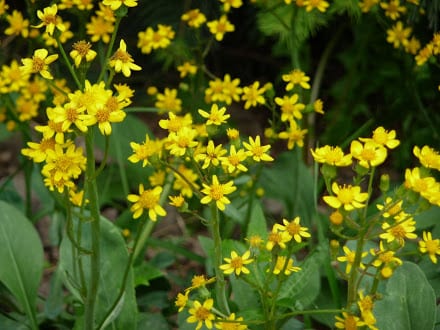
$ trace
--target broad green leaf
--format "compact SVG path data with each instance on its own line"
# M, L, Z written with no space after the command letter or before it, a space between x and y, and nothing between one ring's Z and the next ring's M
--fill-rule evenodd
M286 307L296 310L301 310L310 306L319 294L320 288L320 273L319 271L322 257L319 252L314 252L306 258L306 259L301 265L300 263L301 271L291 274L289 278L283 283L278 298L279 303Z
M137 327L138 330L144 329L165 330L171 329L167 322L165 318L162 314L156 313L140 313L139 315L139 319Z
M9 318L0 313L0 329L5 330L28 330L29 328L24 318L20 320L21 319L15 320Z
M251 216L247 230L246 237L250 237L254 235L258 235L265 239L267 238L268 232L266 220L263 210L260 203L259 202L255 202L252 209Z
M229 279L232 289L233 293L233 302L238 306L240 311L252 309L256 310L261 308L260 298L258 294L253 287L252 287L242 279L238 278L232 275Z
M313 189L314 182L312 177L310 171L301 159L301 155L299 151L293 150L282 154L276 159L273 165L269 168L264 169L260 180L265 192L265 196L280 201L284 203L286 217L292 217L300 216L302 225L309 226L314 208L313 203L314 198Z
M96 322L99 324L104 321L106 314L115 301L118 295L129 256L119 229L112 223L105 218L101 218L100 241L101 256L100 259L100 278L97 297L96 310ZM71 292L81 301L81 298L78 292L81 281L76 262L81 259L83 263L85 282L89 284L90 270L89 255L72 255L72 244L66 235L61 243L60 252L60 268L64 277L64 282ZM134 283L132 271L130 271L127 281L125 292L122 298L118 303L118 310L111 316L115 318L108 329L135 329L137 322L137 309L134 290ZM74 231L76 232L80 223L82 234L82 239L81 246L86 249L90 249L91 243L91 233L90 222L81 222L74 218Z
M404 262L402 266L398 267L391 278L387 282L383 299L375 303L374 313L377 319L376 325L379 329L396 330L424 329L428 330L433 329L436 319L436 299L434 291L421 270L417 265L409 262Z
M0 201L0 266L0 280L10 291L15 297L29 318L33 328L37 328L37 323L35 313L37 293L42 274L44 260L42 243L36 230L28 219L18 210L4 201Z
M440 218L440 207L436 206L432 206L427 210L415 216L414 219L416 222L416 226L418 230L427 229L430 227L437 225L439 223L438 219Z
M164 275L160 269L154 266L149 263L144 263L134 268L134 283L135 287L139 285L143 285L148 286L150 285L150 280L164 276Z

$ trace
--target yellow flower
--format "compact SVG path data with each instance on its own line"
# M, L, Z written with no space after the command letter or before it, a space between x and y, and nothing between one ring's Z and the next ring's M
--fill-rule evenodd
M271 147L270 145L261 146L260 137L261 136L257 135L254 140L250 135L249 139L249 143L243 141L243 145L247 151L247 156L252 157L254 161L258 162L263 161L273 161L273 158L268 154L267 153Z
M103 2L102 3L107 6L111 6L109 7L114 11L121 7L123 5L127 7L134 7L138 5L137 2L139 0L103 0Z
M193 189L199 190L199 186L196 181L198 180L198 175L191 169L187 168L183 165L180 165L177 170L178 174L175 173L175 180L173 185L173 189L179 191L184 196L190 198L193 196Z
M87 34L91 36L91 42L97 42L101 40L105 43L109 43L110 37L114 30L114 25L112 21L100 16L92 16L90 22L86 24Z
M393 149L400 145L400 141L396 139L396 134L395 130L388 131L384 129L386 128L381 127L377 127L373 132L372 138L359 138L360 141L365 142L373 142L377 144L378 145L386 147L389 149Z
M334 146L325 145L325 146L314 149L316 150L311 149L312 156L316 162L330 165L335 166L348 166L352 164L352 155L350 154L344 155L343 151L339 146L333 147Z
M131 70L136 71L140 71L141 67L135 64L131 56L126 50L126 45L125 41L121 38L119 47L110 59L109 64L110 67L114 68L115 72L122 72L125 77L129 77L131 74Z
M157 186L161 186L165 184L165 171L161 170L155 170L148 178L149 182L152 187Z
M227 128L226 133L229 139L232 140L238 140L240 136L239 130L238 130L234 128Z
M394 242L392 241L397 241L403 247L405 239L416 239L417 235L413 232L416 230L415 221L410 218L406 220L400 220L400 216L395 218L397 223L391 225L388 223L383 223L382 226L384 232L378 236L382 239L385 239L387 243ZM403 219L407 217L405 214Z
M326 203L334 209L338 209L342 207L347 211L365 207L364 203L368 198L368 193L362 193L360 187L358 186L345 185L341 186L334 182L332 185L332 190L335 196L324 196L323 198Z
M180 73L180 77L183 78L187 76L188 75L195 75L197 71L197 66L193 64L190 62L187 61L183 63L184 64L178 66L177 69Z
M150 158L156 156L160 156L162 148L162 142L155 140L150 140L149 134L146 134L145 140L143 143L139 144L135 142L130 142L130 145L133 151L133 153L128 159L130 162L135 163L142 161L142 168L150 164Z
M214 303L213 299L208 299L204 301L203 306L199 301L195 300L193 304L189 311L190 316L186 319L188 323L197 323L196 330L198 330L202 327L203 323L208 329L212 329L213 325L213 320L215 319L215 315L211 312Z
M407 9L405 6L401 6L400 4L400 0L390 0L388 3L384 2L380 2L380 7L385 10L385 15L393 20L395 20L399 18L401 14L402 14L406 13Z
M329 3L327 1L321 0L304 0L302 4L306 7L306 11L309 12L313 10L313 9L317 9L321 12L325 12L328 7L329 7Z
M10 26L3 31L7 35L22 35L22 37L27 38L29 34L29 20L23 18L23 17L22 13L16 10L13 10L12 14L6 16L6 20L8 21L9 25Z
M405 180L404 184L406 188L410 189L425 196L438 190L438 184L435 179L436 178L430 177L424 177L420 172L420 168L417 167L413 169L406 169L405 174Z
M221 144L215 146L213 141L211 140L210 139L206 148L205 153L200 153L194 156L195 161L203 161L202 169L205 169L212 165L213 166L219 166L221 161L222 162L223 162L224 156L227 152L227 150L223 148Z
M409 37L412 31L411 27L405 28L404 27L402 22L398 21L391 29L387 30L387 42L392 43L394 48L398 48L401 44L403 46L407 45Z
M176 113L180 112L182 108L181 106L182 102L177 96L177 89L171 89L167 87L166 87L164 91L164 93L157 93L156 97L157 101L155 102L155 106L159 109L168 111Z
M222 15L218 20L214 20L207 23L210 32L214 35L216 40L218 41L222 41L225 33L229 32L233 32L235 29L234 25L230 22L228 20L226 15Z
M178 312L182 312L185 307L186 307L189 297L188 298L189 292L190 291L185 291L185 294L179 293L178 294L175 301L175 306L178 307L179 307Z
M74 61L75 66L79 68L81 61L85 60L86 62L90 62L96 57L97 53L93 50L91 49L92 45L88 42L81 40L82 41L75 42L72 47L73 49L70 53L70 55Z
M169 119L163 119L159 120L159 126L164 129L168 130L170 132L178 132L182 127L186 127L190 128L190 127L192 123L192 119L191 114L188 113L183 116L178 116L176 115L172 112L168 112Z
M285 256L278 256L273 270L273 274L278 275L284 270L284 275L288 276L289 275L293 272L297 272L301 270L301 269L302 268L293 266L293 259L289 258L288 261Z
M363 144L357 140L353 140L350 146L350 151L351 155L359 161L359 165L365 168L376 167L381 164L386 160L387 156L387 149L381 145L379 145L372 141L368 141Z
M201 288L199 287L204 287L208 284L215 282L215 277L209 279L204 276L206 275L194 275L191 281L191 286L184 290L187 291L191 291L194 289Z
M182 194L177 195L179 196L169 196L170 202L169 204L178 208L182 207L184 205L185 201L184 196L183 198Z
M313 104L313 109L315 112L323 115L324 114L323 105L324 107L323 102L321 99L317 99Z
M231 8L240 8L243 4L242 0L221 0L219 1L223 3L223 8L225 12L229 12Z
M356 315L349 314L346 312L342 312L342 317L339 316L335 316L336 321L334 326L338 329L352 330L356 330L361 328L362 324L359 317L355 316Z
M344 216L337 210L335 210L329 215L329 219L332 224L337 226L342 224L344 220Z
M295 145L295 144L299 147L303 147L304 145L304 137L306 133L307 135L308 130L306 129L301 129L294 120L290 120L289 123L290 124L287 130L279 133L278 136L281 139L286 139L288 140L287 147L290 151Z
M440 155L438 151L430 147L425 145L421 149L417 146L416 145L413 149L413 153L419 160L422 165L427 168L432 168L437 170L440 171Z
M274 102L281 107L281 119L283 122L293 120L294 118L301 119L303 117L302 112L305 108L305 105L301 103L297 103L299 99L298 94L294 94L290 96L286 95L282 97L284 98L275 97Z
M293 70L287 74L282 75L282 80L288 83L286 86L286 91L288 91L292 90L295 86L295 85L299 85L303 88L306 89L310 89L311 87L309 83L310 79L308 76L306 76L304 72L298 69Z
M58 19L57 14L58 9L56 4L53 4L52 6L44 8L43 11L39 10L37 11L37 15L38 17L42 22L34 27L39 28L45 26L46 28L45 32L52 36L56 27L61 32L65 30L66 28L62 22L62 20Z
M346 246L343 246L343 250L345 254L345 256L341 256L336 259L341 262L346 262L346 268L345 270L346 274L349 274L355 261L355 257L356 253ZM362 252L361 256L361 260L368 255L368 252ZM359 267L362 269L366 268L364 264L360 262Z
M382 267L394 267L400 265L402 265L402 260L395 256L395 251L385 249L383 243L383 241L380 241L379 249L377 250L371 249L370 252L373 257L375 257L374 261L372 263L373 266L377 268Z
M364 13L366 13L370 11L372 7L379 3L379 0L364 0L359 2L359 6L361 7L361 11Z
M186 152L188 148L192 148L196 147L199 143L195 139L197 135L197 131L191 128L187 127L183 127L177 132L170 132L167 140L166 149L169 149L171 154L177 156L183 156Z
M181 16L181 20L187 22L188 26L196 28L200 28L199 27L206 22L206 16L202 13L200 11L197 7L196 9L192 9L186 12Z
M263 96L265 92L265 88L264 87L260 88L260 83L256 80L252 85L243 87L243 93L241 97L242 100L245 101L244 109L246 110L250 108L251 107L255 107L259 104L265 104L265 100Z
M47 79L53 79L53 77L49 71L49 67L48 66L58 58L58 54L53 54L48 56L48 50L44 49L38 49L34 51L32 58L25 58L21 60L23 65L20 69L26 74L35 73L39 73L43 77Z
M274 224L271 231L268 236L266 244L266 248L268 251L272 251L274 247L279 247L280 249L284 249L287 247L286 243L288 243L291 239L292 238L287 231L283 230L279 231L275 225Z
M201 204L207 204L213 201L216 203L217 208L223 211L225 209L225 205L230 204L230 200L224 195L230 194L236 190L236 188L233 184L233 180L223 184L219 183L217 176L213 174L212 179L212 184L210 185L203 183L203 188L201 192L206 195L201 199Z
M227 119L230 119L230 115L229 114L225 114L227 108L223 107L219 109L217 104L213 104L209 113L201 109L198 110L198 112L202 117L207 119L206 124L207 125L216 125L218 126L222 124L227 123Z
M300 224L300 217L295 217L294 219L290 221L286 219L283 219L283 225L279 224L274 224L274 228L279 231L286 231L289 235L291 240L292 238L298 243L302 242L302 238L307 238L311 237L307 227L302 227Z
M36 163L40 163L46 160L48 154L47 152L50 148L50 150L54 150L55 148L55 143L56 145L55 138L52 137L48 138L42 138L40 142L39 143L35 142L27 142L27 144L28 148L21 149L21 153L25 156L30 158Z
M171 26L167 25L158 24L158 29L155 31L152 27L147 27L145 31L140 31L138 34L138 40L137 47L140 48L142 53L149 54L153 50L161 48L167 48L170 44L175 35L173 28Z
M231 313L228 318L224 320L225 322L220 321L216 321L215 326L217 329L228 330L247 330L248 328L246 324L244 324L243 317L239 317L237 318L235 317L235 313ZM233 322L233 321L237 321L238 322Z
M130 209L133 213L133 218L136 219L140 217L143 213L144 209L148 210L148 214L149 218L153 221L157 221L157 216L165 216L166 212L159 203L162 191L162 187L157 186L152 189L145 190L143 184L139 184L139 195L134 194L130 194L126 197L130 202L134 203Z
M231 252L231 258L223 258L226 262L226 264L220 265L220 269L226 274L230 274L235 273L238 277L241 273L245 274L249 274L251 272L244 266L253 262L255 260L252 258L250 258L250 251L248 250L241 256L240 256L234 251Z
M236 171L246 172L248 169L242 163L246 160L247 156L246 152L242 149L239 149L237 152L234 145L230 145L229 155L223 158L222 165L226 167L228 173L233 173Z
M431 261L435 264L437 263L437 256L435 255L440 255L440 239L432 239L432 235L431 232L427 232L423 231L423 240L419 241L419 251L422 253L427 253L429 256Z

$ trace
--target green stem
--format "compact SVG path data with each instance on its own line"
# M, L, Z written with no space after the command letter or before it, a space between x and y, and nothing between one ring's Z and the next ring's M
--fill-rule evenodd
M120 22L121 22L122 16L117 16L113 32L111 38L106 54L100 74L97 81L99 82L103 80L104 75L106 71L107 66L107 62L109 59L111 55L115 41L119 26Z
M357 281L359 274L359 269L362 257L364 242L364 235L362 232L357 242L355 257L349 277L348 282L347 308L348 308L357 301L357 287L358 281Z
M261 175L263 167L260 163L258 166L255 176L253 181L252 179L252 187L250 192L249 193L249 197L245 220L244 225L244 229L242 233L243 236L248 234L248 228L250 221L252 213L253 205L255 198L256 188L257 190L257 184Z
M223 272L221 271L220 266L223 262L222 253L222 241L220 233L220 224L218 210L216 204L212 202L210 206L211 216L211 220L210 224L211 234L213 238L214 242L214 270L216 278L216 294L217 304L221 312L225 313L229 316L230 311L226 294L226 283Z
M83 86L78 77L67 55L61 42L59 38L59 32L55 33L55 37L57 44L62 56L65 63L78 88L81 90L83 89Z
M90 130L86 136L86 149L87 157L86 174L88 195L91 220L91 247L92 253L90 257L90 272L89 287L84 308L84 329L89 330L94 329L95 313L95 307L99 283L100 269L100 212L96 179L93 130Z

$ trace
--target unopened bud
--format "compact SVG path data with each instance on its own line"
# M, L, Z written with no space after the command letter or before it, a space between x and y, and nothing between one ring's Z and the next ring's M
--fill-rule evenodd
M380 178L380 182L379 186L380 190L382 193L386 193L389 190L390 186L390 178L388 174L382 174Z

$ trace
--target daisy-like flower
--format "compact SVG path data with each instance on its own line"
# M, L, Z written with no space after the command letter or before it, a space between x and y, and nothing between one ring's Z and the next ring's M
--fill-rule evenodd
M290 221L286 219L283 219L283 225L279 224L274 224L274 228L279 231L285 231L290 235L291 239L293 239L298 243L302 242L302 239L311 237L307 227L302 227L300 223L300 217L295 217L294 219Z
M224 157L223 156L222 165L227 168L228 173L233 173L236 171L246 172L248 169L242 163L246 160L247 156L246 152L242 149L240 149L237 151L234 145L230 145L229 155Z
M114 30L114 25L112 21L100 16L92 16L90 22L86 24L87 34L91 36L91 42L97 42L101 40L105 43L109 43L110 37Z
M225 114L227 108L223 107L219 109L217 104L214 103L211 107L211 109L209 113L201 109L198 110L198 112L202 117L207 119L206 121L206 125L216 125L218 126L222 124L227 123L227 119L230 119L230 115L229 114Z
M258 162L263 161L273 161L273 158L267 153L270 149L271 147L270 145L266 145L262 146L261 144L260 137L258 134L255 138L255 139L250 136L249 139L249 143L243 141L243 145L247 151L247 156L252 157L254 161Z
M212 179L212 184L210 185L203 183L203 188L201 192L205 195L201 200L201 204L207 204L211 202L215 202L218 209L222 211L225 209L225 205L230 204L230 200L224 195L230 194L236 190L236 188L233 184L233 180L223 184L219 182L217 176L213 174Z
M191 114L188 114L188 113L183 116L179 116L175 114L172 112L168 112L168 119L163 119L159 120L159 126L164 129L168 130L168 132L177 132L183 127L190 127L192 123L192 119Z
M44 49L38 49L34 51L32 58L25 58L21 60L23 65L20 67L24 74L39 73L43 77L47 79L53 79L53 77L49 71L49 65L53 62L58 59L58 54L47 55L49 54L48 50L43 48Z
M377 209L383 212L382 216L385 218L393 217L403 213L402 204L403 206L403 200L398 201L394 201L391 197L386 197L384 204L380 204L376 205Z
M440 155L438 151L430 147L425 145L421 149L417 146L416 145L413 149L413 153L419 160L422 165L427 168L432 168L437 170L440 171Z
M289 126L286 131L283 131L278 134L278 138L287 140L287 146L288 150L289 150L293 149L296 144L299 148L304 146L304 138L308 131L307 129L303 129L299 126L295 120L290 120L289 122Z
M150 164L150 158L156 156L160 156L162 149L162 142L155 140L150 140L149 134L146 134L145 141L141 144L134 142L130 142L130 145L133 151L133 153L128 159L130 162L135 163L142 161L142 168Z
M226 15L222 15L218 20L214 20L207 23L210 32L214 35L216 40L218 41L222 41L224 37L224 34L228 32L232 32L235 30L235 26L228 20Z
M283 271L284 275L288 276L289 275L293 272L297 272L301 270L301 268L299 267L293 266L293 259L289 258L289 260L284 256L278 256L273 270L273 274L278 275ZM287 261L287 266L286 264Z
M157 221L157 216L165 216L166 212L164 208L159 204L161 194L163 189L159 186L154 187L153 189L147 189L146 191L142 183L139 186L139 195L135 194L130 194L126 197L130 202L134 203L130 209L133 213L133 218L136 219L140 217L143 214L144 210L148 210L149 218L153 221Z
M7 35L20 35L25 38L27 38L29 34L29 20L23 18L23 17L22 13L16 10L13 10L12 14L6 16L6 20L8 21L9 25L10 26L3 31Z
M212 165L213 166L219 166L222 161L223 161L224 157L224 156L227 152L227 150L223 148L221 144L215 146L213 141L209 140L208 144L204 153L199 153L194 157L196 161L203 161L202 169L205 169Z
M280 106L281 110L281 120L284 121L293 120L294 118L301 119L303 118L302 112L305 108L305 105L301 103L297 103L299 99L298 94L294 94L290 96L286 95L281 98L276 96L274 100L276 104Z
M298 69L293 70L287 74L282 75L282 80L286 82L287 82L286 88L286 92L291 90L296 86L294 85L299 85L303 88L306 89L310 89L311 87L309 83L310 79L310 77L306 76L304 72Z
M374 261L372 263L373 266L377 268L385 266L390 266L394 267L400 265L402 265L402 260L399 258L395 256L395 251L389 250L384 247L383 241L380 241L379 248L380 249L372 249L370 250L370 254L374 257L375 257Z
M193 189L198 190L199 186L197 182L198 178L197 174L191 169L187 168L183 165L180 165L177 170L178 174L174 173L175 180L173 185L173 189L178 191L185 197L191 198L193 195ZM182 178L184 176L185 180Z
M395 224L383 223L382 226L384 233L380 234L379 237L384 240L388 243L395 241L399 242L399 245L403 246L405 242L405 239L416 239L417 235L414 233L416 229L415 225L415 221L411 218L402 221L400 216L395 217L396 222ZM404 217L408 217L405 214Z
M311 149L311 153L315 161L319 163L322 163L334 166L338 166L342 167L344 166L348 166L352 164L352 155L350 154L345 155L341 148L339 146L333 147L334 146L325 145L325 146L314 149L316 150Z
M364 203L368 198L368 193L362 193L360 187L358 186L344 185L340 186L334 181L332 185L332 190L335 195L333 196L324 196L323 198L326 203L334 209L338 209L342 207L347 211L365 207Z
M315 9L319 10L321 12L325 12L329 6L329 4L327 1L321 0L304 0L303 2L303 6L305 6L306 11L309 12Z
M379 145L372 141L368 141L363 144L357 140L353 140L350 146L350 151L351 155L359 161L359 165L365 168L376 167L381 164L386 160L387 156L387 149L381 145Z
M185 203L185 200L182 194L180 194L176 196L169 196L170 203L169 204L177 208L178 208L182 207Z
M43 138L39 143L35 142L27 142L27 144L28 148L25 148L21 150L21 152L24 156L28 157L34 161L32 162L39 163L40 163L46 160L47 156L48 155L47 150L54 150L55 148L56 142L54 137L50 137L52 138Z
M343 250L345 254L344 256L341 256L336 259L341 262L346 262L346 268L345 270L346 274L349 274L355 261L355 257L356 253L346 246L343 246ZM368 255L367 251L361 253L361 260ZM361 261L359 267L364 270L365 266Z
M279 247L281 249L286 249L287 246L286 243L290 242L292 237L290 236L288 232L284 230L279 230L274 224L271 231L268 236L266 244L266 248L268 251L272 251L275 247Z
M223 258L226 262L226 264L220 265L220 269L226 274L230 274L235 273L238 277L241 273L245 274L249 274L250 273L249 269L244 266L251 263L255 260L249 256L252 255L248 249L242 256L239 256L236 251L231 251L231 257L229 258Z
M170 154L177 156L184 156L188 148L192 148L196 147L199 143L195 139L197 135L197 131L195 129L184 126L179 131L175 132L170 132L167 140L166 149L170 150Z
M164 91L164 93L157 93L156 98L155 107L156 107L161 110L177 113L181 111L182 109L182 100L178 98L177 93L178 93L177 89L171 89L167 87L166 87Z
M391 0L388 2L382 2L380 3L380 7L385 11L385 15L393 20L395 20L399 18L401 14L402 14L406 13L407 9L406 7L402 5L401 7L400 2L400 0Z
M363 324L360 319L360 318L354 315L350 314L346 312L342 312L342 317L338 316L335 317L336 321L334 326L338 329L353 330L360 328Z
M387 30L387 42L392 43L394 48L398 48L402 45L403 46L407 45L409 38L410 35L412 31L411 27L404 28L402 21L398 21L391 29Z
M211 311L213 307L214 301L213 299L208 299L203 302L203 306L199 301L195 300L192 306L189 310L190 315L187 319L187 323L197 323L196 330L198 330L204 325L209 329L213 329L213 320L215 319L215 315Z
M248 328L246 324L244 324L244 322L243 317L240 317L236 318L235 313L231 313L228 317L228 318L223 320L226 322L218 321L216 321L215 326L217 329L228 330L247 330Z
M240 8L243 4L242 0L221 0L219 1L223 3L223 8L225 12L229 12L231 9L232 8Z
M114 11L121 7L123 5L127 7L134 7L138 5L137 0L103 0L103 4L107 6L111 6L109 7Z
M140 71L142 68L134 63L134 61L131 56L126 50L126 45L125 41L121 38L119 47L110 59L109 62L110 67L114 68L115 72L122 72L125 77L129 77L131 74L131 70L136 71Z
M191 281L191 286L185 289L185 291L191 291L198 288L203 287L204 287L208 284L215 282L215 277L209 278L208 278L204 275L194 275Z
M69 143L65 149L62 145L56 144L53 149L46 149L47 156L46 157L46 163L43 167L42 174L47 177L52 177L54 181L69 181L78 178L85 169L86 163L86 158L83 154L83 149L80 147L76 147L74 143Z
M188 75L195 75L197 71L197 66L193 64L190 62L186 61L181 65L177 66L177 70L178 70L180 74L180 78L183 78L187 76Z
M88 42L84 40L80 40L82 41L75 42L72 47L73 49L70 53L70 55L74 61L75 67L79 67L80 63L84 60L87 62L90 62L96 57L97 53L93 50L91 49L92 45Z
M323 111L324 106L323 101L320 99L316 99L313 104L313 108L314 112L318 113L323 115L324 113L324 109Z
M260 84L259 81L255 81L252 85L243 87L242 91L243 91L241 98L245 102L244 107L245 111L251 107L255 107L260 104L264 104L266 103L265 99L263 95L265 93L265 89L264 86L260 88Z
M395 130L387 131L385 128L381 127L377 127L373 132L372 138L359 138L360 141L364 142L368 142L370 141L375 143L379 145L387 147L389 149L393 149L400 145L400 141L396 139L396 132Z
M46 28L45 32L52 36L56 27L61 32L66 29L65 25L62 22L62 20L58 19L57 14L58 9L56 4L53 4L52 6L44 8L43 11L39 10L37 11L37 15L38 17L41 21L41 23L33 27L38 28L45 26Z
M404 184L406 188L410 189L425 196L438 190L438 185L434 177L425 177L421 172L419 167L411 169L406 169L405 174L405 180Z
M374 303L374 302L373 298L369 295L364 296L363 291L359 291L359 296L358 305L361 312L362 321L363 325L369 327L367 328L373 330L377 330L379 329L375 326L376 322L376 319L373 313Z
M373 6L374 6L379 3L379 0L362 0L364 1L360 1L359 4L360 7L362 12L365 13L369 12Z
M206 17L202 12L201 14L200 9L196 8L197 9L192 9L186 12L181 16L181 20L185 22L191 27L195 28L199 28L200 26L206 22Z
M422 253L427 253L429 256L431 261L435 264L437 263L437 255L440 255L440 239L433 239L432 237L432 233L423 231L423 240L419 241L419 251Z
M178 307L178 312L182 312L183 310L186 306L188 302L189 296L189 291L185 291L185 294L179 293L178 294L175 301L175 306Z

